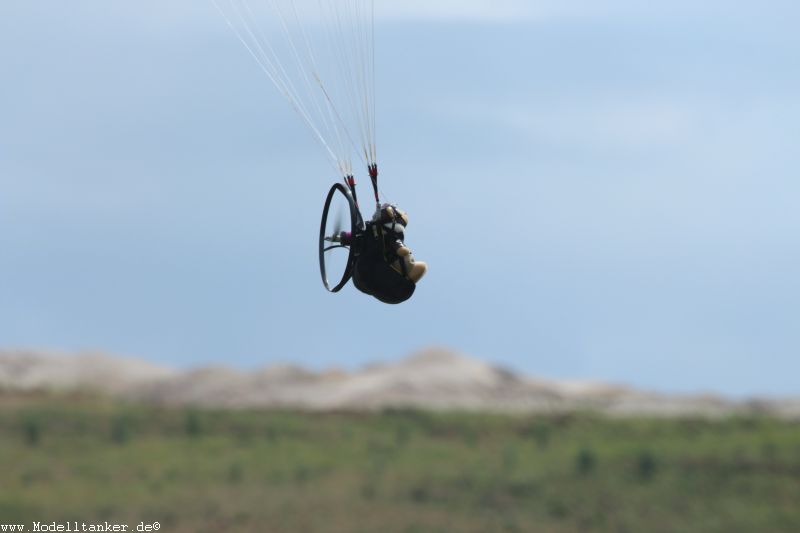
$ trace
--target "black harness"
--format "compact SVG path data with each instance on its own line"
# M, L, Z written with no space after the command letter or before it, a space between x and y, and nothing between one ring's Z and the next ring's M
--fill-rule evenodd
M410 298L415 289L415 283L408 279L405 263L398 255L390 243L397 240L399 234L384 227L382 222L369 221L365 225L365 230L354 266L353 281L357 289L373 296L383 302L393 304L400 303ZM392 264L399 260L400 267L399 272ZM393 228L398 224L393 220Z

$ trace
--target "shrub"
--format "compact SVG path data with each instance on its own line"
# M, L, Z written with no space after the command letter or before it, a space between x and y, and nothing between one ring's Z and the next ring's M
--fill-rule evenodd
M23 435L25 443L30 447L37 446L41 439L41 425L38 419L32 417L28 417L23 420Z
M130 421L127 417L121 416L113 418L111 432L111 438L114 443L119 444L125 444L130 438Z
M594 469L596 465L596 456L592 449L586 448L582 448L576 456L575 461L576 471L581 475L585 476L590 474Z
M637 475L641 481L645 481L649 480L655 476L658 467L656 459L653 453L649 451L644 451L639 454L637 461Z
M186 412L184 425L187 436L192 437L199 437L202 433L202 426L199 414L195 411L191 410Z

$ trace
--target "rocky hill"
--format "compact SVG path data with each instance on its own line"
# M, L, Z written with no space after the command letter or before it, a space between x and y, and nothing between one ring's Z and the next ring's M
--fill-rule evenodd
M414 408L444 410L476 410L506 412L560 412L578 410L592 410L610 414L675 416L682 415L722 416L729 414L763 413L800 418L800 398L735 400L712 395L666 395L596 382L546 380L523 375L441 348L429 348L398 362L370 366L354 372L333 371L315 372L291 365L277 365L248 373L224 367L209 367L183 371L157 365L141 360L98 353L60 354L19 350L0 351L0 389L21 391L44 390L90 390L132 400L168 405L190 405L207 407L252 408L278 407L317 410L372 410L388 408Z

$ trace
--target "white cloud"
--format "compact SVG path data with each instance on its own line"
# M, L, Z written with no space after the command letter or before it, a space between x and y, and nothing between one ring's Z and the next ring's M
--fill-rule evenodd
M563 18L576 18L616 16L623 12L640 10L638 3L630 0L610 0L603 2L580 0L405 0L375 0L376 15L386 18L427 19L442 20L470 20L490 22L503 22L558 19Z
M498 21L517 19L521 17L528 18L535 13L534 3L515 0L409 0L402 1L392 0L376 0L376 12L380 17L391 18L446 19L468 19Z
M498 102L494 104L481 103L450 102L443 108L447 114L457 118L489 123L512 129L532 139L562 145L592 147L607 149L632 149L673 144L687 141L695 124L695 113L690 106L675 102L620 97L620 98L580 103L575 101L534 103L526 102Z
M376 14L385 18L429 19L442 20L470 20L490 22L502 22L583 18L625 20L633 21L695 18L712 19L730 19L749 24L755 19L770 17L781 11L788 17L797 11L796 4L783 0L769 0L765 2L741 2L735 5L725 0L708 0L702 3L691 0L673 0L669 2L643 2L639 0L375 0Z

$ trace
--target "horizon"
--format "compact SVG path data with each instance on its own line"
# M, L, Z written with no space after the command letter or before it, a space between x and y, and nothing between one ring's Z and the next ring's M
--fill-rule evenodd
M152 367L176 372L180 375L205 370L228 370L245 375L250 375L265 371L286 368L292 368L305 371L317 376L340 372L346 375L353 375L379 368L388 368L413 361L437 359L443 355L456 361L481 363L494 370L509 372L517 378L540 381L558 386L585 385L619 388L642 393L678 397L688 396L699 397L709 396L735 402L744 402L754 400L780 401L799 399L800 394L728 394L711 388L679 391L644 387L622 381L604 380L589 376L567 376L558 378L538 373L532 373L495 361L490 358L482 358L441 345L427 345L390 359L370 360L351 365L340 365L333 363L327 366L316 366L299 361L275 359L264 363L245 366L229 364L224 361L214 360L200 364L172 364L139 355L118 353L95 348L88 348L75 351L41 348L0 347L0 363L3 357L18 355L30 355L36 357L63 359L75 359L83 357L98 357L114 360L142 363Z

